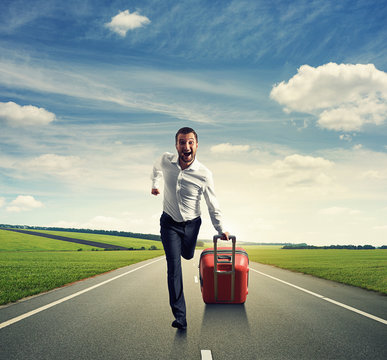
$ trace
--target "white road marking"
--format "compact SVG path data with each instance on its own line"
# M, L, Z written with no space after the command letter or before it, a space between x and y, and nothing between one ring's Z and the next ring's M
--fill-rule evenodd
M201 360L211 360L213 359L212 356L211 350L201 350Z
M85 289L63 298L43 306L31 311L9 320L2 323L0 323L0 329L4 328L15 323L27 318L40 312L50 308L76 297L106 284L117 279L136 271L141 269L165 258L163 257L139 267L119 275L100 283Z
M357 309L324 296L313 292L298 286L277 278L256 270L252 268L249 269L251 270L262 275L290 286L295 288L299 290L321 299L327 301L344 308L364 316L379 322L383 324L387 325L387 320L378 317L373 315Z
M196 276L194 276L194 279L195 283L198 283L198 277Z

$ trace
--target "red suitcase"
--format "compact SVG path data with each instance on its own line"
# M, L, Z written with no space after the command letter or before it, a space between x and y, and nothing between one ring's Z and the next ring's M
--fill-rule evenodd
M236 239L234 235L229 237L232 242L232 247L217 247L217 240L222 237L216 235L214 238L214 248L204 249L200 257L199 270L201 288L203 300L206 304L217 303L232 303L236 304L245 302L248 292L248 280L249 264L248 255L243 248L236 248Z

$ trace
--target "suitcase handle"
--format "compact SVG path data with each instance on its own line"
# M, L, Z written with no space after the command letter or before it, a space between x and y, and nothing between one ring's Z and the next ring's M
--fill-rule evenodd
M232 270L230 271L218 271L218 264L217 245L217 241L218 239L222 239L222 235L216 235L213 237L214 247L214 289L215 301L218 301L218 274L231 274L231 293L230 302L234 302L235 276L235 256L236 238L234 235L230 235L228 240L232 240L232 257L231 255Z
M218 260L228 260L230 263L232 259L232 256L226 255L218 255Z
M213 241L215 244L217 240L223 240L223 239L222 238L223 235L214 235L213 240ZM236 236L232 235L229 235L229 240L233 240L231 241L236 242ZM225 242L226 241L228 240L224 240Z

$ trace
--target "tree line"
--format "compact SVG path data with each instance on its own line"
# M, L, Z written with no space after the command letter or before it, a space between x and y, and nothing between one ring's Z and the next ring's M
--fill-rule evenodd
M319 246L310 245L304 244L289 244L291 245L286 245L281 248L284 249L338 249L359 250L369 250L376 249L376 247L375 247L371 245L341 245ZM383 245L383 246L377 248L381 249L387 249L387 245Z
M161 241L160 235L148 234L136 233L124 231L106 230L79 229L73 228L49 227L34 226L20 225L14 225L0 224L0 228L28 229L35 230L59 231L75 232L84 233L90 233L104 235L109 235L127 237L159 241Z

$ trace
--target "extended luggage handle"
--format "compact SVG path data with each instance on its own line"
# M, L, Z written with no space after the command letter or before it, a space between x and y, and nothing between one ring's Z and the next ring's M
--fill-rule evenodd
M224 239L222 239L223 235L214 235L213 238L213 242L216 243L216 241L220 239L221 240L222 240ZM236 240L236 236L232 235L230 235L228 236L229 240L232 240L235 244ZM228 241L226 240L224 240L224 241Z
M234 302L235 276L235 257L236 237L233 235L229 235L229 240L232 240L232 254L231 258L232 270L230 271L219 271L218 268L217 244L218 239L222 239L222 235L216 235L213 237L214 247L214 289L215 301L219 301L218 298L218 274L226 275L227 274L231 274L231 294L230 301L224 301L227 302Z

